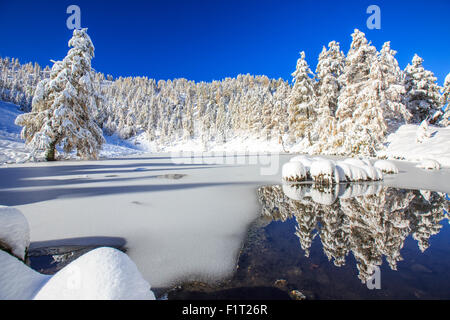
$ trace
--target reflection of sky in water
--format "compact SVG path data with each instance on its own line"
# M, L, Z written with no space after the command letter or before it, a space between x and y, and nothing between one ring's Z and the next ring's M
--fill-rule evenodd
M450 234L448 220L448 195L436 192L408 190L388 188L379 184L364 184L327 188L311 185L266 186L259 189L258 194L262 207L262 218L268 218L272 221L260 230L267 237L260 244L270 249L272 258L281 260L277 270L265 270L276 274L278 278L289 277L290 264L295 264L303 274L295 279L291 277L290 282L305 290L324 298L361 298L366 297L405 298L431 298L450 297L450 281L447 275L450 265L450 253L449 244ZM368 290L365 284L379 265L381 269L382 290ZM353 279L360 280L358 285Z

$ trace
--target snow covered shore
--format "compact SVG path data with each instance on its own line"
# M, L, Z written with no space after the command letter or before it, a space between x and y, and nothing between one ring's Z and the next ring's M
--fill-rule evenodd
M443 127L429 126L430 133L431 137L423 139L421 143L416 141L416 134L420 126L418 125L407 124L402 126L394 133L387 137L388 145L386 151L380 153L379 156L384 156L390 159L400 159L415 162L420 162L424 160L436 160L441 166L450 167L450 127Z

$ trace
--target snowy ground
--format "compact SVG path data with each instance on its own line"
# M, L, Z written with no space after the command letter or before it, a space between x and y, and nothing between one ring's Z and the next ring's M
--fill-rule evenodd
M380 154L380 157L384 155L391 159L401 159L415 162L419 162L426 159L430 159L438 161L443 166L450 167L450 127L442 128L429 125L431 137L426 139L421 143L416 142L416 135L419 125L410 125L402 125L396 132L388 137L388 147L386 151Z

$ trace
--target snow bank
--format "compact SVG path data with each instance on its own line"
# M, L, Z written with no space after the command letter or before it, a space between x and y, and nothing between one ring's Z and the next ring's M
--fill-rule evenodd
M450 167L450 127L443 128L430 125L429 129L431 132L430 137L424 140L420 143L416 142L416 136L419 126L417 125L408 124L402 126L394 133L388 136L387 139L388 145L386 150L378 154L379 157L386 157L389 159L401 159L416 162L421 162L422 160L429 159L437 161L443 166Z
M7 207L0 207L0 249L11 251L12 254L21 259L24 260L27 249L30 243L30 231L27 219L25 217L18 209Z
M305 168L301 162L289 162L285 164L284 164L282 168L282 177L285 181L298 182L305 181L307 177L307 172Z
M375 162L374 167L379 169L380 170L384 173L389 174L397 174L399 171L396 165L389 161L383 160L379 160Z
M441 166L440 166L439 162L436 161L431 159L425 159L421 161L417 166L419 168L430 170L439 170Z
M34 298L38 300L46 299L77 300L130 300L154 300L155 296L150 289L150 285L143 279L135 264L130 259L127 255L115 249L109 248L98 248L87 253L74 261L54 275L42 288Z

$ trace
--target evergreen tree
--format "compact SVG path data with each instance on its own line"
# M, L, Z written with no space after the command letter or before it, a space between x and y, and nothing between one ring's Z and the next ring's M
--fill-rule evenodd
M290 97L289 116L290 136L295 140L298 138L310 137L310 131L312 122L314 117L314 109L316 101L314 86L315 86L314 81L310 76L314 76L305 59L305 53L302 51L298 60L296 70L292 73L293 79L293 86Z
M440 123L444 126L448 126L450 123L450 72L446 77L443 89L443 93L441 97L441 103L444 109L444 113L442 117L442 119Z
M405 76L406 98L405 102L409 111L412 114L414 123L418 123L433 115L439 109L440 101L439 87L436 83L437 79L432 72L424 69L423 65L423 59L416 54L412 60L412 64L408 64L405 70L406 78Z
M97 158L99 149L104 141L101 130L92 118L97 108L91 66L91 60L94 56L94 48L86 29L81 30L74 30L73 36L69 42L70 49L66 57L61 61L55 62L51 70L50 79L43 80L38 84L32 104L32 112L21 115L15 120L17 125L23 126L22 136L33 151L44 150L47 161L55 160L55 154L56 146L61 144L65 152L70 152L76 148L77 155L83 158Z

